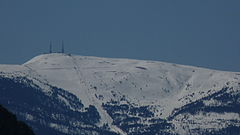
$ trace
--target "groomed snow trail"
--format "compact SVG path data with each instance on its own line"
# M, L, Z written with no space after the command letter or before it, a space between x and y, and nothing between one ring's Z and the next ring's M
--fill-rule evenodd
M74 68L79 79L79 83L81 87L88 99L88 101L91 105L91 102L97 109L99 113L101 118L100 121L99 125L102 126L105 124L108 124L112 130L123 135L127 135L126 133L116 126L112 124L113 120L112 119L103 108L100 103L96 101L94 96L91 93L93 89L88 86L87 85L87 84L84 78L84 74L81 72L81 68L76 62L76 58L75 60L74 56L68 56L71 57L74 67Z

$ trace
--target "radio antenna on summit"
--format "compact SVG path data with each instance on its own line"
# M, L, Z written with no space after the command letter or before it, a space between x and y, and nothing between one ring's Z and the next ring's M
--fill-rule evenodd
M64 41L62 39L62 53L64 53Z
M52 53L52 41L50 41L49 52L50 53Z

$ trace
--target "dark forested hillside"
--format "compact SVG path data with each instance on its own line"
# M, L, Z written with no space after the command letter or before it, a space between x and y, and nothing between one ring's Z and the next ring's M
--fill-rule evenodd
M15 115L11 113L6 109L0 105L0 135L34 135L34 134L31 128L24 123L20 121L17 120Z

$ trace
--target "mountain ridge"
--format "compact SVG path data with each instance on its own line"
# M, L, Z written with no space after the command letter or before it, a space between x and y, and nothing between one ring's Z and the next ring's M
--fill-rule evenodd
M169 128L175 129L184 127L179 126L177 121L180 117L190 115L182 110L189 110L187 106L191 104L196 108L198 104L193 104L199 102L217 102L221 101L209 97L209 101L204 99L220 92L223 88L227 88L225 95L229 92L235 93L239 92L239 84L240 73L215 70L169 63L164 62L123 59L103 58L88 56L80 56L68 54L55 53L51 54L46 54L38 56L21 65L0 65L0 72L2 77L9 78L25 77L32 81L31 86L37 85L44 93L51 96L52 92L52 86L62 89L76 96L86 108L89 106L94 106L99 114L100 118L96 125L101 127L107 124L110 130L120 134L143 133L150 130L149 124L156 128L156 126L164 125L164 130L160 132L165 134L170 133ZM138 126L130 128L128 123L142 123L146 131L139 130ZM175 110L180 114L178 119L167 120L169 116L173 116ZM62 98L63 103L71 108L68 99ZM187 134L184 129L181 130L177 129L178 133ZM72 111L80 111L73 107ZM210 105L206 104L203 108ZM195 114L189 114L194 117ZM199 114L202 111L198 110ZM234 89L232 91L227 89ZM239 100L237 95L236 99Z

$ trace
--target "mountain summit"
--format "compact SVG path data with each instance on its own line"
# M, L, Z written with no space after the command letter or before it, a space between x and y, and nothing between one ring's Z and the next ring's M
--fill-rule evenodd
M118 59L71 55L59 53L39 55L22 65L0 65L0 104L7 108L16 114L19 119L28 123L37 135L44 134L60 134L64 135L85 134L129 134L133 135L146 134L180 134L178 135L199 134L234 134L238 135L240 132L240 90L240 73L220 71L196 67L153 61L148 61L124 59Z

